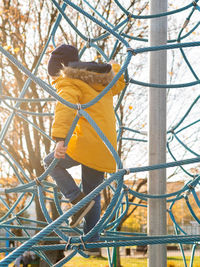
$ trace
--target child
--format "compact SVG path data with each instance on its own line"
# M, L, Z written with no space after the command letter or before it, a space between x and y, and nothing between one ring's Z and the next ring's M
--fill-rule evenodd
M55 115L52 130L52 138L57 141L55 151L49 154L44 161L47 168L54 158L60 159L58 163L50 174L56 182L64 196L74 205L80 201L84 196L88 194L103 182L104 172L114 173L116 169L115 160L96 132L84 117L80 118L67 147L64 146L64 141L75 117L77 111L57 102L55 110ZM48 65L48 74L54 78L53 83L57 90L58 95L64 99L74 104L83 104L87 103L93 99L108 85L115 75L114 72L118 72L121 67L117 64L100 64L93 62L80 62L78 56L78 50L72 46L63 44L55 49L52 53ZM119 80L103 98L93 105L85 110L93 119L104 133L115 149L117 148L115 117L113 106L113 95L117 94L124 88L125 83L122 75ZM101 209L100 195L98 195L70 218L69 226L75 227L79 224L83 217L85 217L84 234L88 233L95 225L99 221ZM81 165L82 171L82 184L83 192L82 192L66 169L76 165ZM97 233L89 242L96 242L99 238Z

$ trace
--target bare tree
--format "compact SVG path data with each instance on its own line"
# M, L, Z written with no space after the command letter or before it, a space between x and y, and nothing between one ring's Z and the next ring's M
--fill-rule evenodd
M51 28L55 20L58 13L57 9L48 1L27 1L24 4L20 1L13 1L3 0L0 5L1 14L0 23L0 41L2 46L14 56L28 69L32 71L34 70L49 36ZM48 153L50 149L50 141L46 139L35 129L22 118L19 112L13 119L4 137L3 144L12 156L29 175L28 176L32 179L41 175L45 171L41 163L45 153ZM4 95L14 97L18 97L27 79L25 75L21 73L17 67L1 55L2 86ZM43 102L32 103L24 102L19 105L19 109L39 113L51 111L51 107L47 104ZM27 115L26 117L45 132L50 133L51 117L48 118L48 125L45 117ZM39 99L44 97L44 93L32 82L24 98L32 98ZM1 117L2 121L7 121L11 115L13 110L4 105L8 102L4 102L4 104L1 108ZM44 221L45 219L39 204L37 196L35 199L36 213L36 217L38 221ZM52 206L52 217L55 219L58 215L56 208ZM59 252L54 254L54 262L60 259ZM47 79L46 73L40 68L40 75ZM50 257L53 253L47 253ZM13 102L10 106L14 106ZM3 124L0 125L3 129Z

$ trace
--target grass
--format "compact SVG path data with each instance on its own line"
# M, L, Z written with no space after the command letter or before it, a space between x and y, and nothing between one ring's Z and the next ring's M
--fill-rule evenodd
M89 267L87 266L94 267L109 267L109 264L107 258L102 257L98 258L94 258L90 257L89 259L86 259L78 256L73 258L70 262L65 264L64 267ZM122 257L121 259L121 263L122 267L146 267L147 265L147 259L145 258L140 258ZM182 257L169 257L167 261L167 267L185 267L184 263L183 262ZM193 262L193 267L200 267L200 257L195 257L194 264ZM186 257L188 266L190 261L190 257Z
M91 257L88 259L87 259L80 257L76 256L78 257L73 258L70 262L65 264L64 267L84 267L88 266L95 267L109 267L109 264L107 258L101 257L97 258L93 258ZM121 261L122 266L125 267L145 267L146 261L146 259L140 259L126 258L122 258Z
M100 258L91 257L87 259L79 256L76 256L67 263L62 267L109 267L108 259L105 257L98 257ZM121 266L124 267L147 267L147 258L141 258L125 257L121 257ZM167 262L167 267L185 267L183 260L181 256L174 256L172 257L168 257ZM193 267L200 267L200 256L195 256L193 264ZM190 260L190 256L186 257L187 261L187 266L189 267ZM13 267L13 264L9 264L9 267ZM2 257L2 255L0 255L0 260Z

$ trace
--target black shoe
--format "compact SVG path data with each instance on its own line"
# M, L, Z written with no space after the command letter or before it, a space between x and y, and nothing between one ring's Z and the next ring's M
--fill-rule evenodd
M95 203L95 201L93 200L91 201L84 206L82 208L69 218L69 226L72 228L76 227L81 221L85 215L89 212ZM80 194L72 203L74 205L76 204L85 197L85 194L81 193Z
M100 257L101 255L101 249L99 248L90 248L83 251L89 256L91 256Z

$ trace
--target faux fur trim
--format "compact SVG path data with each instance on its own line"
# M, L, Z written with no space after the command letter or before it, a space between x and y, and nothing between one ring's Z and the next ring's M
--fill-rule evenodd
M109 73L99 73L90 71L83 69L78 69L70 67L64 67L62 71L61 72L62 76L74 79L78 79L89 84L101 84L105 86L109 84L111 82L115 75L112 69Z

